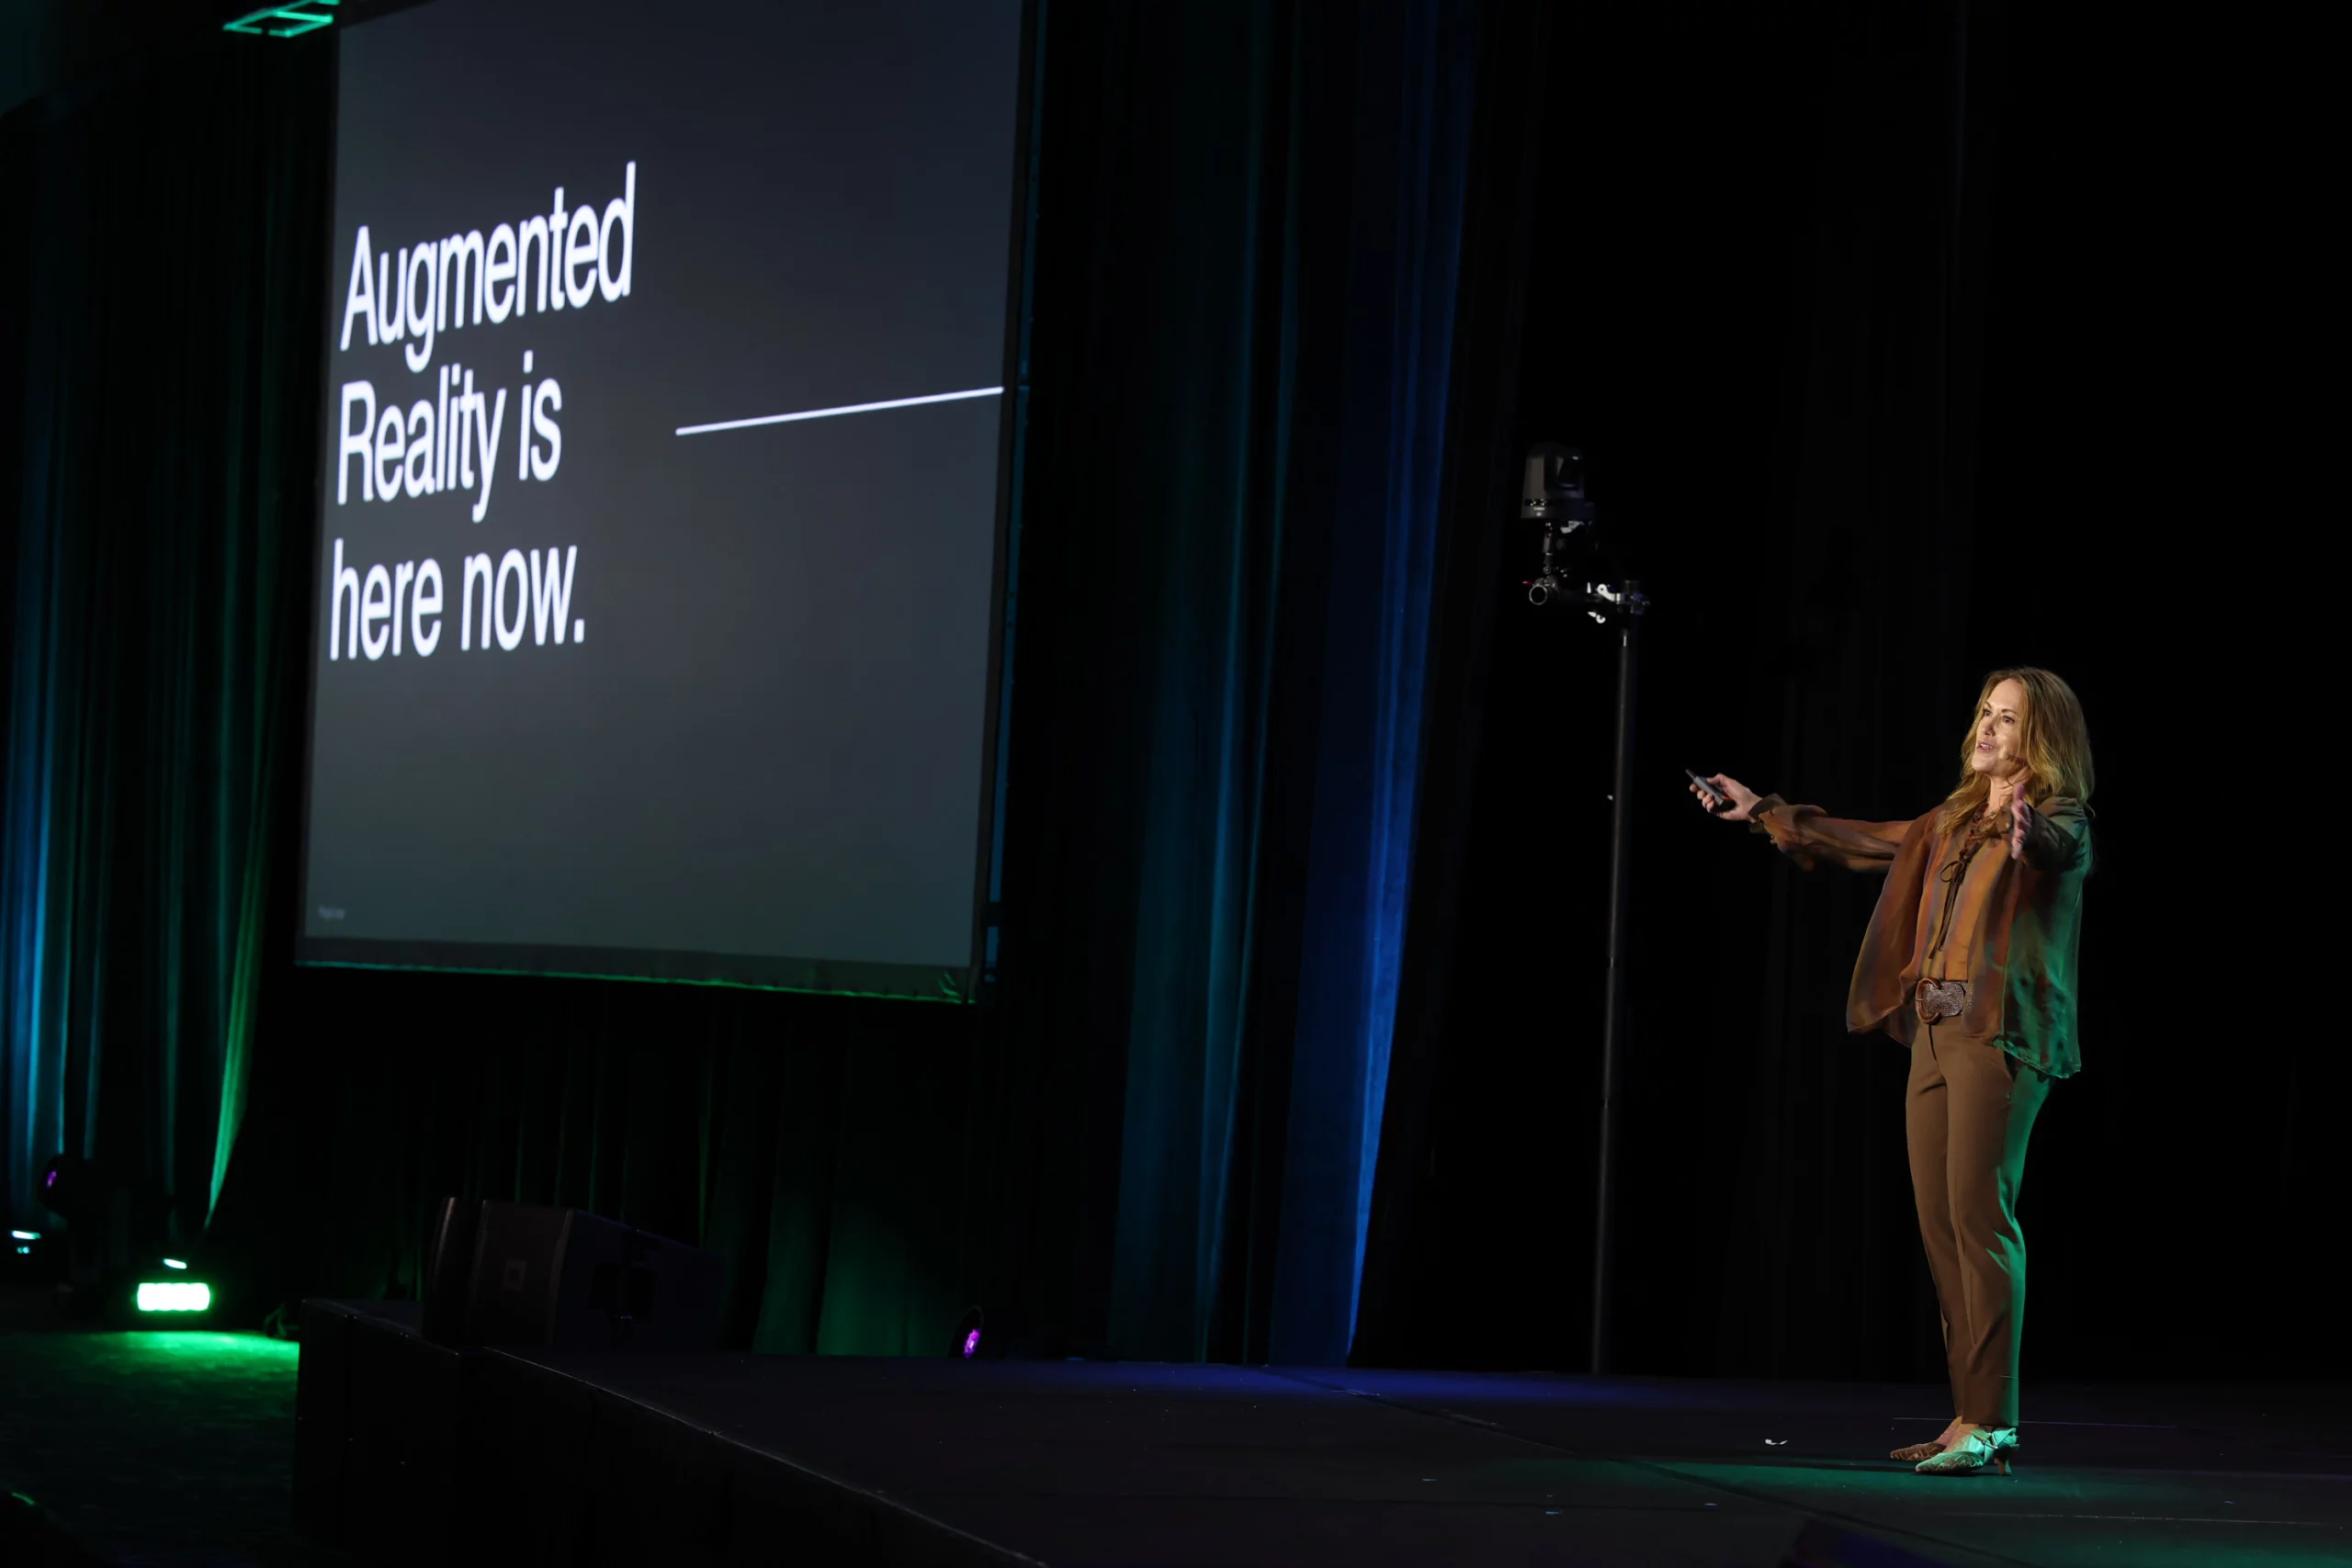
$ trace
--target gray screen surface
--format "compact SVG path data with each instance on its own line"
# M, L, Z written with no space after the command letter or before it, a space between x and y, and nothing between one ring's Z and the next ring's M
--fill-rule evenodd
M441 0L351 28L342 37L301 954L308 960L574 971L942 995L971 968L990 680L1021 28L1018 0L704 5L676 13L614 0ZM790 413L821 415L729 429L697 428Z

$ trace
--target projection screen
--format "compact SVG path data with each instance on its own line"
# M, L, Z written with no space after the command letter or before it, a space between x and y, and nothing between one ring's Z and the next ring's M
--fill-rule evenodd
M950 998L971 995L984 921L1011 423L1023 26L1020 0L722 1L673 9L605 0L435 0L343 32L326 315L300 959L314 963L575 973Z

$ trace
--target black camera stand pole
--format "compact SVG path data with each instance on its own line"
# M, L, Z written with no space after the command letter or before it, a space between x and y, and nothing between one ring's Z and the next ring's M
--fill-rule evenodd
M1595 622L1614 630L1617 639L1616 740L1611 797L1612 807L1602 1055L1592 1263L1592 1308L1589 1371L1598 1376L1609 1371L1611 1359L1611 1292L1614 1235L1616 1110L1625 1020L1626 953L1630 889L1630 838L1639 625L1650 604L1634 581L1616 585L1598 581L1582 583L1581 604ZM1576 593L1557 574L1557 554L1573 534L1595 521L1592 504L1585 498L1581 454L1547 443L1530 453L1521 515L1543 525L1541 574L1527 584L1529 603L1538 606Z
M1612 1281L1616 1109L1625 1021L1632 787L1635 740L1634 721L1639 625L1648 603L1630 580L1617 592L1603 584L1590 585L1588 594L1609 610L1594 612L1596 618L1613 626L1618 639L1617 719L1613 773L1607 958L1592 1275L1593 1283L1590 1371L1597 1376L1610 1371L1611 1345L1611 1286Z

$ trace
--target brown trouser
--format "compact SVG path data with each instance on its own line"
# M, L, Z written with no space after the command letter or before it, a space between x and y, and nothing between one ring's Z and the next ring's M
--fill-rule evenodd
M2014 1213L2030 1130L2048 1090L2049 1078L1987 1041L1963 1036L1955 1019L1917 1025L1906 1098L1906 1130L1913 1186L1922 1235L1941 1311L1951 1386L1959 1419L1991 1427L2016 1427L2018 1350L2025 1296L2025 1245Z

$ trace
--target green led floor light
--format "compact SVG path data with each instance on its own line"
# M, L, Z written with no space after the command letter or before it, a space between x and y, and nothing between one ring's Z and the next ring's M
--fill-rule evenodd
M137 1286L136 1305L141 1313L181 1313L208 1311L212 1303L209 1285L193 1281L148 1281Z
M222 24L225 30L275 38L292 38L332 24L335 20L333 9L338 0L298 0L298 3L265 7Z
M23 1242L31 1242L40 1239L40 1233L24 1230L11 1230L10 1236L13 1240Z

